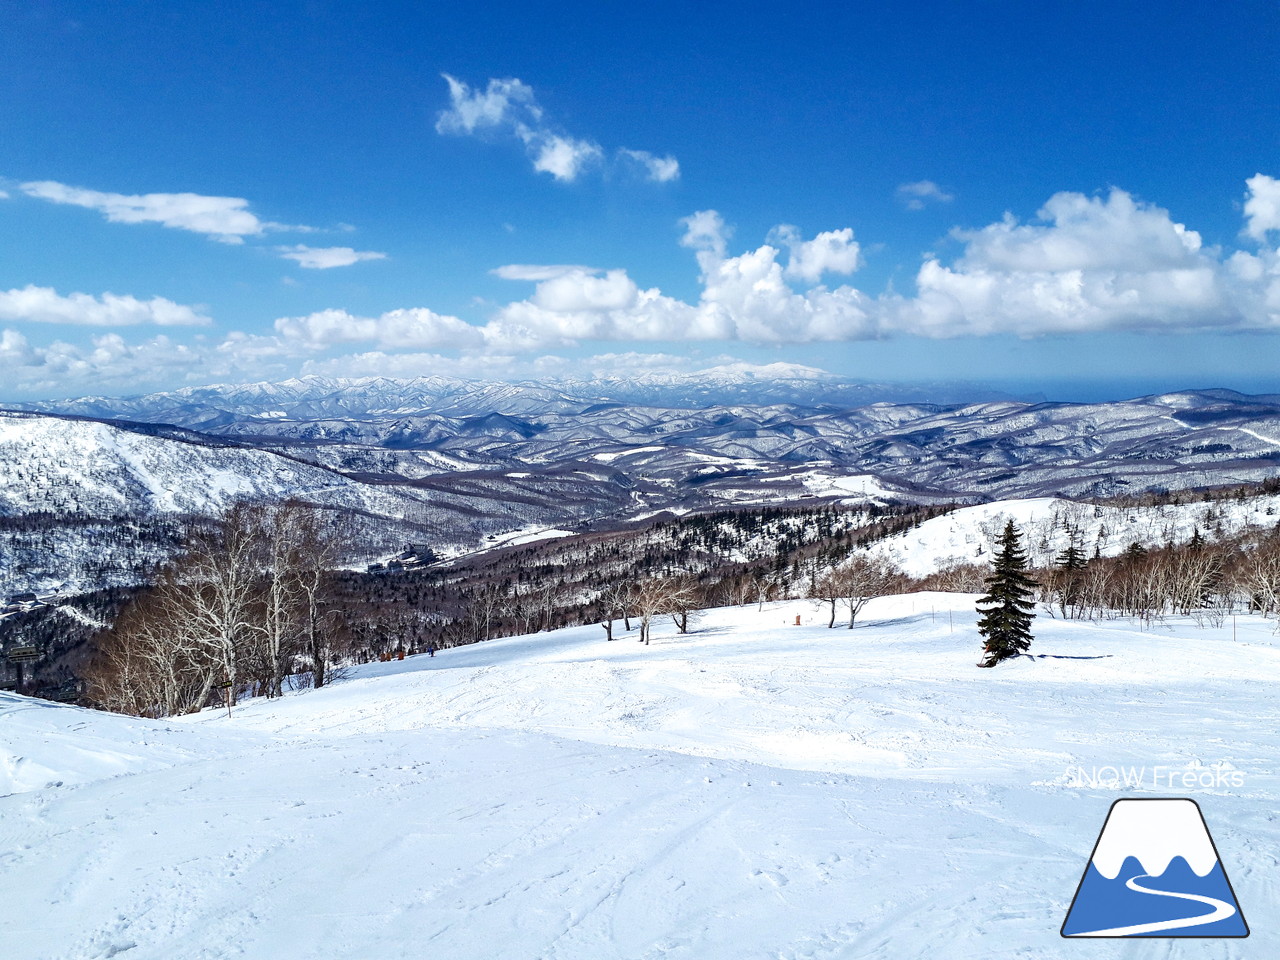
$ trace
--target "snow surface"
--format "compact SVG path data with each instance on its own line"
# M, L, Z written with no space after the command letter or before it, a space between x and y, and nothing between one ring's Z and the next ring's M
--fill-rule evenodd
M1136 507L1103 506L1055 498L1009 499L960 508L873 546L872 550L892 560L910 575L921 576L962 563L989 563L996 539L1010 518L1019 527L1032 566L1052 566L1074 536L1087 557L1096 550L1103 556L1119 555L1134 541L1148 547L1189 541L1197 529L1211 540L1255 529L1273 529L1280 520L1280 495L1265 495L1246 499Z
M1090 941L1090 957L1268 957L1280 951L1280 932L1262 919L1275 913L1280 783L1273 768L1280 737L1274 689L1280 650L1273 623L1247 616L1216 630L1175 619L1145 631L1123 620L1094 624L1040 618L1032 656L980 671L972 596L921 594L874 601L855 630L829 630L814 604L793 602L706 612L685 637L664 623L646 648L628 634L610 644L598 625L486 643L359 669L331 687L162 723L137 721L5 696L0 701L0 768L9 771L0 796L0 883L6 960L104 958L586 958L1050 958L1082 955L1057 933L1112 801L1119 796L1169 796L1168 786L1094 787L1071 771L1105 766L1236 771L1243 783L1178 790L1199 800L1245 914L1259 919L1249 940L1188 940Z

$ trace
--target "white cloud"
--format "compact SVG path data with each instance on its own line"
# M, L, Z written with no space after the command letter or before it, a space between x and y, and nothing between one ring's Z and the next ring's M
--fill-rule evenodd
M687 229L680 241L681 245L698 251L700 256L705 253L715 258L721 258L726 254L728 240L732 235L732 229L727 226L719 213L714 210L703 210L681 219L680 223Z
M28 196L56 203L73 205L95 210L103 214L108 221L126 223L157 223L167 227L186 230L207 235L222 242L241 243L245 236L260 235L268 225L248 210L248 201L242 198L207 196L192 193L129 195L103 192L68 186L54 181L39 181L21 184L21 188Z
M538 283L532 302L549 311L568 312L625 310L635 305L639 294L637 286L623 270L615 269L598 276L586 271L577 271L561 274Z
M448 74L442 74L449 88L450 106L438 115L435 129L440 134L469 135L494 134L514 138L523 144L536 172L547 173L560 182L573 182L589 168L602 166L605 156L605 150L593 140L569 135L547 121L531 86L516 78L491 78L484 89L475 88ZM646 151L623 148L618 151L618 161L641 167L649 180L668 183L679 176L679 162L672 156L660 157Z
M541 281L531 298L503 306L484 329L489 342L515 351L594 340L733 340L764 343L858 340L900 335L948 337L1006 334L1025 336L1117 330L1280 329L1280 251L1238 252L1224 259L1220 251L1205 249L1198 233L1173 220L1167 211L1114 189L1101 198L1063 192L1050 198L1032 222L1022 223L1011 215L980 229L953 231L964 248L949 265L930 255L917 272L915 296L869 295L852 286L793 288L793 283L815 284L827 274L848 274L859 267L861 251L850 228L825 231L808 240L786 224L771 231L771 242L732 257L728 253L730 230L716 210L701 210L683 220L682 245L696 251L702 290L696 304L638 287L623 271L522 266L510 276ZM1265 223L1266 210L1259 203L1246 212L1254 225ZM1265 196L1270 184L1253 178L1252 195Z
M355 316L341 310L324 310L303 317L281 318L275 321L275 329L284 341L309 349L323 349L337 344L371 342L388 349L456 349L478 348L484 346L484 335L480 329L455 317L442 315L424 308L394 309L375 318Z
M1105 199L1066 192L1056 194L1037 212L1038 224L1020 224L1009 213L999 222L975 231L954 230L954 236L966 242L963 264L1013 272L1063 271L1104 269L1141 272L1192 266L1202 262L1200 235L1173 220L1165 209L1137 202L1127 192L1113 188Z
M174 380L205 379L227 373L226 369L214 364L208 351L176 342L165 336L159 336L139 344L129 344L115 332L95 337L86 346L57 341L46 346L34 347L18 331L6 330L0 333L0 370L9 389L65 397L78 391L116 388L135 391L141 386L170 386Z
M1202 249L1200 235L1173 221L1165 209L1137 202L1125 192L1114 188L1105 199L1074 193L1057 193L1039 212L1040 223L1020 224L1012 215L979 230L954 232L966 244L962 256L950 267L928 258L917 275L917 297L910 301L886 301L885 330L933 336L950 336L1013 333L1024 336L1119 329L1157 330L1252 325L1266 318L1244 316L1233 298L1220 261Z
M498 267L490 271L491 274L502 279L518 281L536 281L552 279L566 274L581 272L596 274L604 271L581 265L547 265L525 264L511 264Z
M386 253L370 251L357 251L349 247L316 248L299 244L297 245L277 248L282 258L296 261L301 267L309 269L327 269L347 266L363 261L386 259Z
M6 190L0 189L0 200L9 199L10 195Z
M451 106L439 115L436 125L437 132L444 134L471 134L480 130L535 123L541 120L542 110L537 104L532 87L515 78L490 79L486 90L473 89L467 84L448 74L441 74L448 84Z
M1260 173L1246 180L1247 190L1244 212L1246 220L1245 233L1261 242L1265 241L1267 233L1271 231L1280 231L1280 181Z
M647 151L622 148L618 151L619 156L639 166L650 180L661 183L669 182L678 179L680 174L680 168L677 160L674 156L668 155L660 157Z
M948 203L954 199L953 195L946 192L934 182L929 180L923 180L914 182L901 184L897 189L896 193L899 200L910 210L922 210L929 202Z
M574 344L586 340L624 341L743 340L759 343L851 339L863 334L871 321L867 298L849 286L833 290L818 286L802 294L790 288L776 247L765 245L736 257L726 256L730 231L717 211L703 210L683 219L682 245L695 250L704 288L698 304L690 304L653 289L641 289L622 271L559 270L539 282L532 297L502 307L484 329L490 344L509 350L530 350L541 346ZM806 242L793 228L785 228L797 274L813 280L829 269L852 270L857 264L857 246L850 230L831 231Z
M80 293L61 296L52 288L29 285L23 288L0 292L0 321L69 324L92 326L121 326L141 324L168 326L206 325L212 321L194 308L159 297L143 301L132 296L104 293L98 296Z
M801 240L798 228L784 224L773 231L773 236L788 247L790 258L784 273L788 277L816 283L824 273L852 274L861 265L860 246L854 239L852 228L819 233L810 241Z
M565 182L573 182L584 169L600 160L603 154L599 146L589 141L535 131L521 137L532 150L534 169L539 172L550 173L555 179Z
M484 324L473 324L423 308L395 310L367 318L336 309L276 320L274 335L229 334L219 343L181 346L161 337L132 347L115 335L97 338L89 348L59 343L35 348L14 329L0 334L0 368L14 385L56 383L65 394L64 378L84 385L153 382L161 375L205 380L222 375L266 376L302 361L307 372L400 374L449 370L487 375L519 367L576 374L591 364L548 354L559 348L593 342L611 343L736 341L769 344L859 340L908 335L940 338L1000 334L1027 336L1121 330L1164 332L1207 329L1280 330L1280 250L1265 245L1229 253L1205 247L1199 235L1159 208L1114 189L1102 197L1063 192L1050 198L1034 218L1023 223L1011 215L978 229L952 231L961 251L947 263L930 254L918 269L915 293L871 296L848 284L830 287L820 282L830 274L848 274L858 268L861 252L850 227L823 231L808 239L786 224L772 230L764 244L730 255L731 230L716 210L701 210L683 219L681 244L696 254L701 293L692 303L640 285L624 271L569 264L508 264L491 271L500 278L534 284L529 296L497 308ZM62 297L44 287L0 292L0 320L96 324L207 322L196 310L163 300L78 294ZM1268 209L1257 204L1245 210L1246 224L1269 239ZM622 368L642 363L625 352L591 361L602 371L616 355ZM1267 197L1272 180L1252 178L1250 197ZM368 352L337 358L334 348L368 343ZM687 368L687 364L655 360L659 368Z

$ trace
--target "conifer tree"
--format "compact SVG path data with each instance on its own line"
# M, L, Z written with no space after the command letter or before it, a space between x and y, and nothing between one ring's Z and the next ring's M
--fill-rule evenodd
M1073 534L1066 549L1061 552L1056 559L1057 566L1055 577L1058 593L1059 608L1064 618L1075 608L1079 600L1081 589L1082 572L1088 563Z
M1020 536L1011 519L997 541L998 551L994 558L994 574L986 579L989 592L978 601L978 629L984 639L984 658L978 666L991 667L1004 660L1025 653L1033 638L1030 632L1030 624L1035 615L1031 597L1035 582L1026 575L1027 558L1022 548Z

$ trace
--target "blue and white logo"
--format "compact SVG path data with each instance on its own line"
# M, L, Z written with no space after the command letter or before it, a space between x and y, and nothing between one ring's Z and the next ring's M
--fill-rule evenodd
M1121 799L1113 803L1062 928L1062 937L1248 937L1249 931L1198 805L1190 799Z

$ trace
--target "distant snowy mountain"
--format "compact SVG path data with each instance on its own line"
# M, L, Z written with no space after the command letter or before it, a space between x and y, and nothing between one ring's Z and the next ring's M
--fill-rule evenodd
M1004 398L962 403L904 402L906 393L930 393L929 388L887 388L845 381L809 368L778 364L765 367L727 366L692 375L642 375L628 379L565 379L509 384L441 378L344 380L307 378L279 383L197 388L130 399L95 398L31 405L63 413L174 424L270 448L346 472L381 476L389 483L468 471L542 470L578 462L606 463L626 474L629 483L665 483L674 504L695 484L704 498L738 501L771 499L763 484L784 481L789 494L816 493L826 479L866 475L903 498L938 499L1044 495L1090 496L1143 490L1191 488L1262 479L1280 472L1280 397L1243 395L1223 390L1190 391L1110 403L1035 403ZM896 390L895 402L871 400Z
M403 541L427 539L447 555L554 530L599 529L655 514L819 500L938 503L1057 497L1077 498L1250 483L1280 475L1280 396L1245 396L1226 390L1187 391L1112 403L1048 403L999 398L964 403L902 402L925 387L893 388L854 383L808 368L777 364L766 367L728 366L692 374L496 383L445 378L337 380L314 377L271 383L196 388L127 399L92 398L27 405L52 411L0 413L0 518L44 517L43 523L216 513L237 496L268 500L294 497L345 512L370 526L370 552ZM24 586L52 584L54 562L26 527L18 544L0 538L0 578L17 575ZM867 402L897 390L896 402Z
M917 402L950 403L1011 399L1007 394L970 384L875 384L841 378L811 367L777 363L763 366L731 364L693 373L644 373L629 377L563 377L510 383L434 376L409 379L302 377L279 382L197 387L131 398L94 397L13 405L21 409L174 424L210 431L243 420L375 420L415 416L478 417L497 412L513 416L581 413L600 404L619 403L695 410L730 403L760 405L779 403L848 408L880 402Z

